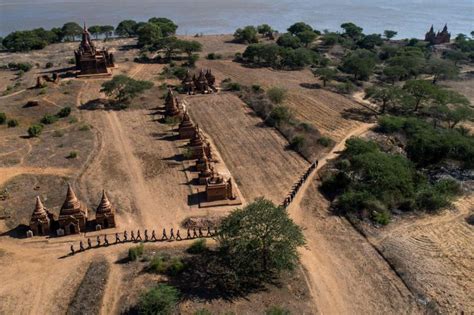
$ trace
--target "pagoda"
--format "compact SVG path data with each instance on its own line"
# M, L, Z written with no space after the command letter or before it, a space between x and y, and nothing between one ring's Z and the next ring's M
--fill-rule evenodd
M36 205L31 217L30 221L29 226L34 235L48 235L50 232L50 226L54 219L53 215L44 207L39 196L36 196Z
M209 84L203 70L201 70L198 76L195 80L194 82L196 91L203 94L208 93L210 89L209 88Z
M79 201L74 192L70 184L68 184L67 196L61 208L58 220L59 227L64 230L64 234L76 234L86 230L86 226L88 213L88 209L83 203Z
M180 112L179 104L177 99L174 95L171 89L172 88L168 88L168 93L165 100L165 113L167 117L173 117L181 115L181 110Z
M430 29L425 35L425 41L429 42L432 45L436 45L445 43L449 43L451 38L451 34L448 32L448 28L446 23L441 33L439 30L436 34L433 26L433 24Z
M116 212L115 208L111 203L108 198L106 193L104 189L103 191L101 200L96 210L96 224L101 226L99 227L104 228L111 228L116 227L115 218L115 212Z
M179 138L182 139L190 139L194 136L195 132L195 128L193 123L192 123L188 114L187 111L184 114L181 122L178 129L179 133Z
M211 177L207 180L206 185L206 197L208 202L216 201L229 200L235 200L236 197L233 191L233 184L231 178L226 180L223 176L215 172L213 168L211 168Z
M194 134L189 143L188 146L189 149L191 154L190 158L193 159L200 159L204 154L205 156L205 150L204 152L205 144L204 138L202 135L200 131L199 126L196 126L195 129Z
M97 49L91 39L91 36L84 22L84 26L82 34L82 39L78 49L74 52L75 56L76 69L79 71L78 76L107 76L111 75L109 68L114 67L114 57L112 53L105 49Z
M182 81L183 88L185 92L185 93L189 94L189 95L194 93L194 81L190 74L189 70L188 70L185 77Z

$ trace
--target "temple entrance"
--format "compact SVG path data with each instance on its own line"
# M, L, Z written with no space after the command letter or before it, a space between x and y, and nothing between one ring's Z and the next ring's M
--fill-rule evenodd
M103 224L104 228L109 228L109 223L107 219L104 219Z
M38 235L43 235L43 229L42 225L39 224L37 225Z
M69 226L69 230L70 234L76 234L77 232L76 233L76 228L74 224L70 224Z

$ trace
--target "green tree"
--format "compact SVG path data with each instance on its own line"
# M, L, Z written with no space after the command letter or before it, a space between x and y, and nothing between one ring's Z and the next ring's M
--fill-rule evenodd
M301 42L300 38L289 33L285 33L278 38L277 43L279 46L291 48L295 49L301 46Z
M148 19L148 23L151 23L156 25L161 29L163 36L167 37L168 36L175 35L176 31L178 27L173 21L167 18L159 17L160 18L155 17Z
M396 65L394 66L387 66L383 69L383 73L386 78L386 80L392 83L393 85L397 81L399 81L408 76L408 70L401 66Z
M28 51L33 50L42 49L47 46L48 42L38 36L32 31L18 31L11 33L4 38L2 42L3 46L7 49L13 51Z
M342 59L343 63L341 69L345 72L354 75L354 79L367 79L373 72L377 62L376 54L364 49L358 49L349 54Z
M101 35L103 33L102 28L102 26L97 25L93 25L88 28L89 32L94 36L95 36L96 40L98 39L99 35Z
M309 31L313 32L314 31L312 27L309 25L303 22L298 22L292 25L288 28L288 32L293 35L295 35L302 32Z
M177 304L179 300L179 293L177 289L171 286L164 284L158 284L158 285L150 289L146 292L142 294L139 299L138 304L139 313L146 315L154 315L158 314L163 315L169 315L173 314Z
M279 87L272 87L267 91L267 95L270 100L271 101L276 104L282 104L286 98L287 94L287 90L283 88Z
M178 40L177 47L183 52L187 54L188 58L188 63L191 63L192 58L194 53L202 51L202 44L196 41Z
M265 37L270 38L272 38L274 30L272 29L270 25L266 24L262 24L262 25L257 26L257 29L258 33Z
M395 37L398 33L397 31L389 30L385 30L384 33L385 38L388 40L389 40Z
M335 78L337 74L337 70L330 68L326 68L318 68L313 71L313 74L318 77L323 81L323 86L326 87L327 83Z
M35 124L31 126L27 130L29 137L36 137L40 135L43 129L43 125L39 124Z
M138 95L144 92L144 91L153 87L153 83L148 81L136 80L125 75L116 75L112 80L104 82L102 85L101 91L107 95L112 97L118 102L122 103L126 103Z
M307 48L309 44L310 44L315 40L317 36L315 32L311 30L307 30L297 33L296 35L300 40Z
M275 206L272 202L262 198L259 198L242 209L236 209L227 217L221 223L217 237L220 252L228 257L232 257L230 262L237 274L259 277L269 277L272 273L286 270L292 270L298 262L297 248L305 244L305 240L301 228L290 219L287 212L284 208Z
M69 23L65 23L62 28L62 32L67 39L70 40L74 41L76 37L81 35L83 31L83 29L80 25L75 22L67 22Z
M443 58L451 61L454 62L454 65L457 66L459 62L468 60L468 57L464 52L456 50L448 50L444 52L443 53Z
M138 43L137 43L139 47L150 46L154 45L158 42L163 38L163 34L161 28L156 24L151 23L147 23L141 27L137 30L138 39Z
M341 27L344 31L344 35L345 35L353 39L354 40L358 40L363 34L363 28L360 27L351 22L349 22L341 24Z
M258 42L257 31L257 29L253 26L245 26L247 27L237 29L234 34L234 39L236 42L243 43L247 43L249 44Z
M357 42L357 44L360 48L369 49L373 49L377 46L381 46L383 43L383 41L380 34L371 34L369 35L363 36L362 39Z
M388 106L394 106L400 101L403 91L403 90L398 87L393 86L385 87L381 87L373 86L365 90L365 99L369 99L378 104L380 104L380 114L384 114Z
M105 26L101 26L101 33L104 34L105 34L106 40L106 41L108 40L111 35L112 37L115 28L113 27L115 26L107 25L103 25Z
M122 37L132 37L137 35L136 30L137 32L136 26L137 28L137 22L133 20L125 20L120 22L115 30L115 34Z
M436 84L438 80L442 79L443 80L449 79L453 79L457 77L459 73L459 69L453 62L436 58L429 61L426 67L426 72L433 75L433 79L432 84Z
M439 92L439 88L434 85L430 82L425 80L411 80L406 82L403 88L406 91L414 98L414 111L416 112L422 107L431 103Z

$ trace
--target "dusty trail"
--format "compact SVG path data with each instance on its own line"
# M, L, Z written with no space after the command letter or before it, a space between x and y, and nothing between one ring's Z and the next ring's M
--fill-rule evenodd
M5 168L0 168L0 185L2 185L6 182L14 177L23 174L46 175L69 176L75 172L70 169L64 168L60 168L46 167L42 168L30 167L7 167Z
M368 242L354 230L344 218L331 216L324 207L317 214L306 209L305 199L312 196L307 193L316 194L314 183L317 175L316 170L305 183L288 209L295 222L303 227L307 242L306 248L300 251L302 264L307 271L307 280L318 312L324 314L345 314L376 313L383 312L389 314L394 314L402 312L411 313L416 313L417 309L413 304L411 294L402 282ZM330 160L336 158L345 146L345 142L349 137L361 135L371 128L374 124L363 124L350 132L325 158L320 160L317 170L321 168ZM348 243L353 243L357 248L358 257L350 257L350 253L345 254L338 251L338 245L344 250ZM379 275L369 275L372 271L366 268L361 272L362 266L371 266ZM384 301L376 301L380 298L387 294L392 296ZM332 235L329 239L325 233L324 228ZM389 292L376 292L379 290L386 290Z
M16 92L3 96L0 96L0 99L5 99L13 96L18 95L26 91L28 89L23 89L21 90L20 90Z

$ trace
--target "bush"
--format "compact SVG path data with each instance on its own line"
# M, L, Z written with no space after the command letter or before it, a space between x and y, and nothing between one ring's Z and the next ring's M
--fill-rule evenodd
M157 286L150 289L145 293L140 296L138 304L139 314L152 314L169 315L173 313L176 306L179 300L179 293L177 289L171 286L164 284L158 284Z
M199 239L195 241L191 244L191 245L186 251L191 254L198 254L207 251L206 239Z
M237 29L234 34L234 40L235 42L251 44L252 43L258 43L257 30L254 26L245 26L247 27Z
M9 121L8 119L7 125L9 128L13 128L18 126L19 124L18 120L14 119L10 119Z
M406 119L401 117L393 116L382 116L378 121L378 131L384 133L392 133L397 132L402 130L405 124Z
M273 103L278 104L282 104L286 97L287 93L286 89L278 87L272 87L267 91L267 95L268 97Z
M167 256L155 255L150 262L148 267L148 271L163 274L167 274L171 276L175 276L179 274L185 270L186 266L180 258L176 257L171 258L171 259Z
M143 244L140 244L140 245L133 247L130 248L128 252L128 257L129 261L135 261L140 257L142 256L144 252L144 248Z
M42 119L41 118L41 123L46 125L51 124L52 124L58 120L58 117L55 115L46 115L48 114L44 115Z
M14 62L10 63L9 62L8 67L9 69L16 70L20 71L27 72L31 70L33 66L29 63L12 63Z
M209 60L213 60L222 59L222 55L220 54L213 53L209 53L207 56L208 61Z
M91 126L87 124L84 124L79 127L79 131L87 131L91 129Z
M271 126L276 126L280 125L284 123L288 123L292 120L292 115L288 107L280 105L273 108L266 120L266 123Z
M321 137L317 140L318 144L319 144L325 147L327 147L331 146L334 142L331 138L327 137Z
M275 306L273 306L265 310L265 315L289 315L291 314L289 310L281 307Z
M68 117L70 115L71 111L71 107L65 107L61 109L57 114L58 117L63 118Z
M4 112L0 112L0 125L5 123L7 120L6 114Z
M47 62L45 66L46 69L52 68L53 67L53 63L51 62Z
M76 151L71 151L68 156L65 157L68 159L73 159L77 158L78 154Z
M225 85L225 90L230 91L241 91L242 88L240 84L235 82L230 82L226 84Z
M293 137L290 142L290 148L295 151L298 152L300 152L303 147L305 143L305 137L301 135L296 135L298 136Z
M27 132L28 132L29 137L36 137L40 135L43 129L43 126L39 124L35 124L29 127Z

